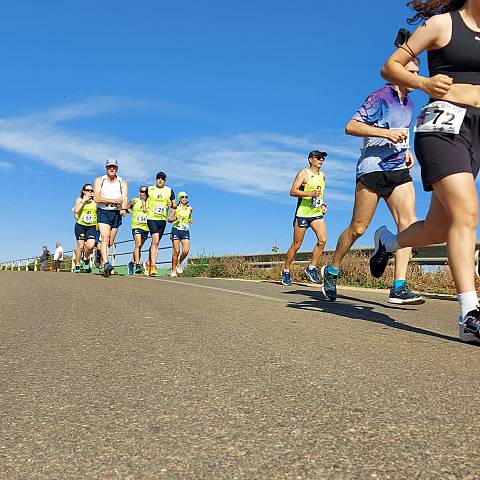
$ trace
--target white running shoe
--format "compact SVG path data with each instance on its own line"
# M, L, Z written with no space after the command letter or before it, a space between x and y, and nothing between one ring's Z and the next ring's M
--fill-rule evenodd
M172 270L170 274L170 277L177 277L177 272L173 270Z
M176 272L179 274L183 274L183 269L181 264L178 264L176 268Z

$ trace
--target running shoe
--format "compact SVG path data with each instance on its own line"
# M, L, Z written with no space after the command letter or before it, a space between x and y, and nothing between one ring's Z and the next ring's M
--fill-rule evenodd
M83 265L83 269L85 273L91 273L91 267L89 262L84 261Z
M74 271L74 273L80 273L81 271L81 270L80 266L75 266Z
M282 270L281 275L281 283L286 286L290 286L291 284L291 277L290 272L286 272L285 270Z
M304 271L305 274L311 282L316 283L321 283L321 281L317 270L314 266L313 268L307 267Z
M478 306L476 309L469 312L464 319L460 316L458 324L459 326L459 337L461 341L467 342L471 342L480 343L480 309Z
M425 298L421 295L417 293L412 292L406 283L401 286L396 288L391 288L389 297L388 302L393 304L416 305L425 303Z
M176 272L179 274L183 274L183 269L181 264L178 264L176 268Z
M149 276L155 276L157 274L157 270L156 266L153 266L149 268Z
M135 265L134 263L130 261L128 264L127 271L128 269L128 275L130 275L130 276L134 274L134 269Z
M109 277L112 273L113 269L113 267L110 262L108 262L104 264L103 270L103 274L105 277Z
M327 265L324 265L321 269L321 275L323 280L322 291L326 299L334 302L337 298L337 291L336 287L338 275L334 275L328 271Z
M478 278L480 278L480 270L479 253L480 253L479 250L476 250L475 253L475 273Z
M385 226L381 226L375 233L374 239L375 247L373 252L370 258L370 269L372 276L376 278L380 278L383 274L386 268L389 259L393 256L393 252L387 252L385 246L384 242L386 237L393 234Z
M95 253L94 260L94 266L98 269L100 269L101 265L101 259L102 261L101 253L100 249L97 248Z
M145 276L149 276L150 272L150 267L149 260L146 260L143 264Z
M142 274L143 272L142 266L141 264L137 264L135 265L135 269L134 273L137 274Z
M177 277L177 272L174 270L172 270L170 274L170 277Z

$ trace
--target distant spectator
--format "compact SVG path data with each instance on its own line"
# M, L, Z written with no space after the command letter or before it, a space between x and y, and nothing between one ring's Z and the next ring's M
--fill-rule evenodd
M64 253L63 248L60 242L56 242L56 248L54 254L55 268L56 272L60 272L61 268L61 262L63 261Z
M48 246L43 246L43 252L40 257L40 263L41 261L40 267L40 271L47 271L48 263L48 259L50 255L50 253L47 247Z

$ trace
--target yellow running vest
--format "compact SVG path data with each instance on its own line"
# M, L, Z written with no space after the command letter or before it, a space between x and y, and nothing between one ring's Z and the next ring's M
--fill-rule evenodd
M132 208L132 212L131 229L140 229L148 231L147 218L147 213L143 211L141 198L135 198L131 200L133 204Z
M159 188L156 186L148 186L147 212L147 216L148 220L166 220L168 215L169 205L170 200L172 192L171 188L166 186Z
M78 215L77 223L84 226L96 226L97 222L97 206L96 202L92 200L92 201L84 203Z
M172 226L178 230L185 231L189 230L189 221L191 217L192 207L188 207L184 208L185 207L178 206L176 210L175 217L175 221Z
M308 180L303 189L306 193L318 189L322 192L319 197L304 197L299 200L296 215L298 217L315 217L323 215L321 207L325 191L325 178L322 172L317 175L313 173L309 169L305 169L308 175Z

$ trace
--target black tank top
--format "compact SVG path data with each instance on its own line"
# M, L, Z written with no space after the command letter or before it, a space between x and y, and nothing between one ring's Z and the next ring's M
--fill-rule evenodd
M452 31L451 40L445 47L427 52L430 77L439 74L444 74L449 76L457 83L480 85L480 32L476 32L467 27L458 10L450 13L452 21Z

